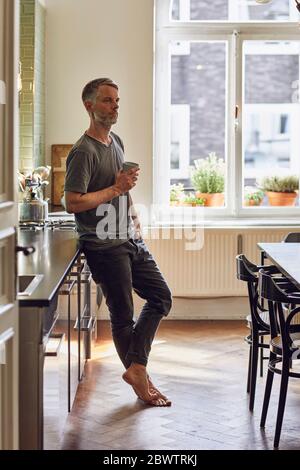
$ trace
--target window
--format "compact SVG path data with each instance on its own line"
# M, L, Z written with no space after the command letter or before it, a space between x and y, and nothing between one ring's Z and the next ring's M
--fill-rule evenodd
M298 16L294 0L273 0L268 4L259 4L252 0L216 0L212 1L206 0L173 0L172 4L171 17L171 21L238 21L236 22L273 21L283 22L290 21L298 21Z
M244 147L243 151L244 159L244 186L258 186L262 178L270 176L270 169L281 175L300 174L299 142L299 126L300 122L299 107L299 101L295 99L293 86L299 79L299 67L300 43L291 41L244 41L243 47L244 69L244 100L243 107L244 111L243 134ZM262 205L268 205L267 197L263 199Z
M283 208L270 205L266 192L260 206L250 206L245 203L245 192L249 187L255 190L262 182L263 178L280 175L300 177L300 134L300 105L299 100L300 46L298 25L299 17L294 0L275 0L267 4L259 4L252 0L156 0L156 70L155 89L156 103L155 126L154 203L169 203L170 186L179 183L183 184L185 194L190 195L197 190L192 174L194 168L212 153L225 164L225 199L219 206L205 207L205 212L213 217L236 216L299 215L299 200L295 205Z
M189 137L190 133L190 106L185 104L172 104L171 109L171 179L180 179L189 177L189 160L190 148L189 150L190 141Z

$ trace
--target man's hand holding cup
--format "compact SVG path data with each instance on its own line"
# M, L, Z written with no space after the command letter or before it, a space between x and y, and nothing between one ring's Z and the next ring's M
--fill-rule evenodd
M117 173L115 185L121 193L126 193L136 185L136 182L138 178L139 165L137 163L131 162L124 162L122 168L122 170Z

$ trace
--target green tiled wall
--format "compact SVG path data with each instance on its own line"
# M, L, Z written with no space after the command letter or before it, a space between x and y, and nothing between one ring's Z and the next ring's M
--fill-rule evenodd
M21 0L20 5L20 57L21 69L22 89L20 93L20 154L19 169L22 171L28 171L45 163L45 10L38 0Z

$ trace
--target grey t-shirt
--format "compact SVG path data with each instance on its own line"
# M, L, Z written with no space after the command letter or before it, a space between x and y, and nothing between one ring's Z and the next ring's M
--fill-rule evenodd
M112 140L110 145L108 146L85 134L75 143L68 156L66 164L65 191L76 192L85 194L89 192L93 192L104 189L114 184L116 174L122 167L122 163L124 160L124 148L122 140L115 134L111 131L110 135ZM75 214L75 218L80 240L88 249L103 249L122 244L131 237L133 236L133 223L128 213L129 205L129 193L127 193L98 206L99 207Z

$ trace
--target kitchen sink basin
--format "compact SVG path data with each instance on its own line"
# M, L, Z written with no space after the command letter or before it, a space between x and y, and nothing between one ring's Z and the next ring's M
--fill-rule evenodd
M30 296L35 290L43 278L44 276L41 274L38 274L34 275L18 275L18 296Z

